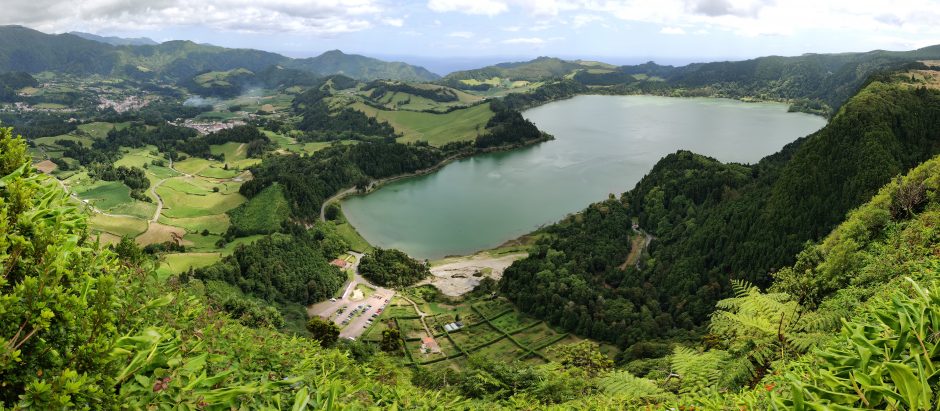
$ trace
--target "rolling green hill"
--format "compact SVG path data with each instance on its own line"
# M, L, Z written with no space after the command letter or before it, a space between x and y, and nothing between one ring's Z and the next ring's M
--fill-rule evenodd
M364 80L386 79L421 82L436 80L441 77L421 67L399 62L387 62L373 58L351 54L346 54L339 50L332 50L315 57L303 59L296 59L286 63L286 67L313 72L321 75L342 74L355 79Z
M198 74L213 71L227 71L241 68L257 73L274 66L282 66L321 75L342 74L360 79L388 79L410 81L430 81L440 77L422 68L399 62L387 62L362 56L345 54L337 50L313 58L293 59L274 53L249 49L233 49L187 41L170 41L158 44L140 44L136 41L110 41L69 34L51 35L20 26L1 26L0 31L0 71L21 71L31 73L50 71L81 75L99 74L104 75L124 75L142 79L156 78L177 81L186 81Z
M68 33L82 38L116 46L130 45L134 46L147 45L157 45L159 43L149 38L144 37L136 38L125 38L113 36L101 36L89 33L73 31Z
M0 71L19 71L33 73L44 71L55 71L78 75L101 74L109 74L117 68L119 63L118 53L112 46L78 37L70 34L50 35L20 26L0 26Z
M503 63L478 69L454 72L444 77L444 81L463 81L467 84L472 84L471 81L485 81L495 78L506 79L512 81L538 81L565 76L575 70L596 68L596 64L562 60L549 57L540 57L531 61L521 62Z

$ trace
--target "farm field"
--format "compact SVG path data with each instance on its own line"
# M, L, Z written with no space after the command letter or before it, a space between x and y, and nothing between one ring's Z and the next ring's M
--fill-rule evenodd
M73 171L63 182L92 213L89 222L90 234L106 243L114 243L126 236L133 237L141 246L169 241L179 241L189 252L167 254L160 265L160 272L164 274L175 273L210 264L231 253L239 245L256 240L259 236L239 238L219 248L217 244L231 224L227 211L245 203L246 199L237 192L242 182L211 177L230 177L242 173L236 170L225 170L222 162L195 158L190 158L174 164L174 168L169 168L168 160L152 146L122 149L123 156L115 162L115 166L136 167L143 169L152 186L143 192L152 202L139 201L130 197L130 189L122 183L96 180L83 171ZM236 164L247 165L258 160L243 158L240 143L209 147L214 151L235 158ZM106 133L112 125L108 123L86 124L89 133ZM155 223L149 222L156 210L157 198L153 194L153 186L165 204ZM53 139L90 140L87 136L66 135L46 139L51 146ZM162 163L167 166L154 165Z
M294 138L266 130L262 131L285 152L300 154L312 154L329 146L335 142L299 142ZM351 140L342 140L340 144L355 144L358 142Z
M486 124L493 115L488 104L483 104L464 109L460 109L444 114L434 114L425 112L380 110L362 103L354 103L351 107L379 120L388 122L396 131L403 134L399 142L408 142L425 141L434 146L441 146L450 142L472 140L485 132Z

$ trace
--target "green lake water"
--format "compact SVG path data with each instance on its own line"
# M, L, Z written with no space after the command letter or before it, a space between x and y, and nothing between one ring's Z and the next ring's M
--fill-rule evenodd
M827 121L820 117L801 113L787 113L787 105L772 103L747 103L726 99L657 97L653 96L579 96L532 109L522 113L542 130L555 136L556 140L513 151L481 155L455 162L434 173L391 183L368 195L349 198L341 204L348 219L369 242L384 248L398 248L417 258L435 259L450 255L464 255L496 246L558 220L608 196L630 190L663 156L681 149L711 156L725 162L752 163L781 149L784 145L823 127Z

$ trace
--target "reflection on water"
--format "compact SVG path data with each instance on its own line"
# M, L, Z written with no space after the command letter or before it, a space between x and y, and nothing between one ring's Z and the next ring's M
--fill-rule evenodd
M456 162L433 174L395 182L367 196L348 199L342 203L346 216L367 240L380 247L399 248L417 258L438 258L448 255L466 254L495 246L559 219L607 196L629 190L665 155L683 149L711 156L723 161L749 163L775 152L791 141L816 131L826 123L823 118L801 113L787 113L787 105L768 103L746 103L723 99L684 99L647 96L580 96L529 110L523 114L541 129L555 136L556 140L510 152L488 154Z

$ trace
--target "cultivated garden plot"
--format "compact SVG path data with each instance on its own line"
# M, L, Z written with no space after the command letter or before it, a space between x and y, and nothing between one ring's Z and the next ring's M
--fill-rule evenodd
M551 360L549 348L555 345L578 342L583 339L556 330L547 324L521 313L505 301L497 300L448 305L449 309L437 314L427 315L424 319L433 334L435 349L442 354L430 352L426 333L412 305L402 300L396 306L394 301L364 334L362 338L369 341L379 341L382 337L382 332L397 321L407 352L408 361L421 366L460 366L467 355L501 359L503 361L523 361L534 364L541 364ZM418 298L419 307L430 304ZM609 351L607 355L615 355L617 350ZM450 330L459 322L459 329Z

